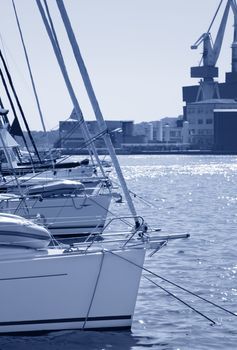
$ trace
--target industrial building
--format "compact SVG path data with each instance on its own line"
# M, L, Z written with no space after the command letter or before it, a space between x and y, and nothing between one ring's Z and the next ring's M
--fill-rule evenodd
M206 150L212 150L214 147L215 121L214 116L214 111L217 109L221 110L228 109L233 110L237 109L237 103L235 100L225 99L212 99L187 104L186 119L189 124L189 141L191 148L195 149Z
M142 122L134 125L134 135L144 136L144 142L147 143L188 143L188 133L186 139L183 130L183 116L179 116L177 117L167 117L163 118L158 121Z
M175 117L166 117L161 119L162 131L162 141L172 143L182 143L183 141L182 134L183 120L183 116L182 116L174 118Z
M81 122L78 121L72 118L71 118L66 121L60 121L59 126L60 143L60 147L64 149L70 150L81 151L87 147L87 144L82 133ZM133 121L111 120L106 120L107 130L110 133L111 139L115 148L121 148L122 143L129 143L139 142L144 139L133 135L133 129L134 125ZM88 129L91 136L95 142L95 146L99 149L104 149L105 147L103 139L101 134L99 130L97 121L87 121L86 124Z
M201 35L195 43L191 47L191 49L197 49L202 43L203 48L201 64L199 66L191 67L191 71L190 74L192 78L200 78L199 85L183 87L183 100L186 104L194 102L218 98L226 99L233 99L237 98L237 94L236 90L237 84L237 7L236 0L227 0L223 15L218 30L215 40L213 40L211 33L211 29L222 4L222 1L216 11L207 32ZM218 68L216 65L220 54L225 32L227 22L230 12L232 12L234 21L233 41L231 46L232 54L231 65L232 69L230 73L226 73L226 81L220 84L213 79L219 76Z
M148 152L150 153L165 152L186 151L189 147L189 137L188 122L183 120L183 115L178 117L165 117L158 121L142 122L143 123L134 124L134 134L141 137L144 136L144 142L136 143L128 145L129 144L122 144L122 149L127 152L140 153Z
M164 118L158 121L145 122L134 124L134 121L114 120L106 120L107 130L110 134L114 146L118 151L126 153L131 153L135 150L152 151L152 152L188 148L188 122L183 123L183 117L180 116L175 118ZM61 147L65 153L85 153L88 145L84 138L81 127L81 123L73 118L70 118L66 121L61 121L59 124L59 137L60 141L57 147ZM87 121L86 123L89 132L94 141L96 147L100 153L105 151L105 145L98 128L97 121Z
M142 122L140 123L134 124L134 135L137 136L143 136L142 144L143 143L147 143L153 141L153 130L154 132L153 123L151 122Z
M229 139L227 135L220 135L232 131L230 132L237 134L237 127L233 113L222 113L216 114L215 110L235 110L237 107L237 5L236 0L227 0L215 40L212 39L211 30L213 24L221 8L222 1L216 11L207 32L201 35L195 43L191 47L191 49L197 49L202 43L203 47L202 59L199 67L191 67L191 77L200 79L199 84L183 87L183 101L185 102L184 111L184 120L188 121L189 125L189 140L191 148L221 151L221 144L224 152L229 147L233 152L234 142L227 147L227 143L221 141ZM221 49L226 27L227 21L232 13L234 22L233 41L231 47L232 52L231 65L231 72L226 73L225 82L220 83L214 79L218 77L218 67L216 66ZM229 122L232 127L227 127ZM235 150L237 153L237 146Z

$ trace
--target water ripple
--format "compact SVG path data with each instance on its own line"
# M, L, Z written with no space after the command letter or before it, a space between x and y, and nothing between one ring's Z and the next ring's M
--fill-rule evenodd
M237 243L236 225L237 221L237 156L174 156L119 156L122 167L130 189L139 195L134 199L137 209L151 226L162 229L161 234L174 233L190 233L191 237L185 240L170 241L168 245L151 258L147 258L145 266L160 275L232 311L237 313L237 265L236 261ZM106 349L133 350L150 348L160 350L235 350L237 346L237 318L218 309L157 278L155 281L215 321L217 325L211 326L209 322L161 290L142 278L131 332L112 333L84 332L77 331L53 333L43 337L26 338L0 337L0 349L35 349L73 349ZM113 203L112 209L117 213L127 214L126 204ZM139 200L139 196L143 197L143 201Z

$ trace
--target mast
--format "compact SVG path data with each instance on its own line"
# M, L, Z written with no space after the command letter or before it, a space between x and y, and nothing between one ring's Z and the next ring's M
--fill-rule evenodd
M13 174L16 181L16 182L20 195L23 196L21 187L19 183L18 179L16 175L15 170L12 163L11 158L9 154L7 146L2 136L2 134L0 131L0 140L3 146L4 152L6 158L10 168L11 168L12 172L12 174Z
M87 92L90 101L97 121L101 132L105 131L103 137L106 145L108 149L110 156L115 168L118 178L120 182L127 202L131 212L134 217L135 221L136 227L140 226L135 207L131 198L129 191L119 164L118 159L113 146L107 127L106 123L104 119L97 99L93 88L84 62L76 39L66 10L64 5L63 0L56 0L58 8L60 12L71 46L79 69Z
M85 139L89 144L88 148L91 156L94 155L102 173L103 177L106 177L104 170L101 164L95 147L92 142L90 148L90 139L91 139L89 131L86 124L84 120L83 114L78 101L67 72L66 66L63 58L57 38L49 12L47 11L47 13L49 20L47 18L43 7L40 0L36 0L41 16L51 43L57 60L62 74L66 85L71 99L75 110L78 121L83 121L82 126L82 130ZM46 9L47 9L47 5L45 2Z
M18 107L24 122L26 128L30 139L33 146L35 152L41 164L41 162L42 162L37 149L31 133L26 119L21 105L19 100L11 78L11 76L8 69L4 58L2 54L2 52L0 49L0 57L2 61L5 71L7 75L8 79L10 85L16 101Z
M40 118L43 130L46 134L46 129L41 108L38 96L36 89L32 72L29 59L26 48L22 32L19 20L17 13L16 7L14 1L15 0L12 0L12 3L18 28L22 44L24 52L27 65L30 77L33 90Z
M0 74L4 88L10 104L11 106L12 111L14 115L14 120L18 123L19 127L20 125L15 108L10 94L3 74L1 67L0 69ZM21 130L22 131L21 135L26 148L29 154L30 161L32 165L33 169L34 167L33 160L25 137L23 131Z

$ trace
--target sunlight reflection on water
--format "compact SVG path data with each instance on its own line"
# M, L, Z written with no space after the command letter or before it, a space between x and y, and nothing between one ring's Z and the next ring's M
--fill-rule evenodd
M139 195L134 198L137 209L151 226L162 229L162 234L175 233L190 233L191 237L185 240L170 241L167 247L146 260L146 267L167 278L237 313L236 264L237 240L236 224L237 220L236 204L237 200L237 158L233 156L166 156L119 156L122 167L130 189ZM160 350L201 350L236 349L237 337L237 318L223 312L157 279L157 283L168 289L216 321L217 325L213 326L192 311L169 296L142 278L133 322L132 333L126 332L114 333L84 332L76 331L53 333L43 337L27 338L2 337L0 341L0 349L84 349L107 349L132 350L150 348ZM112 208L118 212L127 214L126 205L114 203ZM139 200L140 195L144 200Z

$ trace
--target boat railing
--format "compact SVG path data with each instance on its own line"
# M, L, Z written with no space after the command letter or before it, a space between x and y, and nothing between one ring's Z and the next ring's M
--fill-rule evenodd
M126 234L128 238L127 243L126 241L125 246L137 233L142 238L145 232L146 234L147 228L143 217L139 216L134 217L134 216L130 215L132 216L122 216L111 218L108 221L104 226L101 232L102 235L106 230L107 230L110 225L116 221L118 221L122 222L128 226L132 227L130 231L126 231ZM131 222L128 220L134 221L135 218L139 223L140 224L135 226L134 223L135 222Z
M129 219L134 220L134 216L130 215L132 216L122 216L110 218L106 225L104 226L104 230L108 228L108 226L110 226L112 222L117 221L122 221L124 223L129 224L129 226L134 227L134 224L128 222L127 220ZM144 219L140 216L136 216L136 218L137 218L143 222L144 222Z

